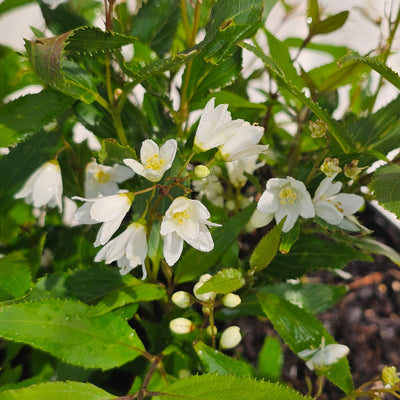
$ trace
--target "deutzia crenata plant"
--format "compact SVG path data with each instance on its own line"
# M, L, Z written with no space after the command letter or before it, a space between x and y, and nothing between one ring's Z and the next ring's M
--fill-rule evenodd
M17 399L131 400L158 399L238 400L271 399L288 400L382 398L388 393L399 398L396 320L397 267L400 255L392 246L399 232L387 222L382 231L380 206L400 217L399 97L400 79L395 71L400 15L398 1L360 2L357 9L319 0L137 0L2 1L0 5L0 19L24 25L17 11L43 16L42 22L32 22L32 33L15 49L0 43L0 335L2 346L0 361L0 400ZM361 47L353 43L355 35L365 38ZM371 291L377 296L361 305ZM384 346L372 341L385 337ZM373 268L373 278L364 275Z

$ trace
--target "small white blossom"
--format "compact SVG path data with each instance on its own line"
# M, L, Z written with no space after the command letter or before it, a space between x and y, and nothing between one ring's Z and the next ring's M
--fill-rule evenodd
M120 193L115 195L95 198L91 198L87 199L76 196L72 198L75 199L87 202L75 212L75 219L81 223L86 224L92 224L103 223L97 235L94 246L105 245L119 227L123 219L130 208L134 198L133 193Z
M288 176L286 179L276 178L269 179L266 185L266 189L261 196L257 206L258 211L266 214L265 218L263 222L271 220L272 214L278 224L285 216L287 217L282 228L283 232L287 232L292 229L299 216L306 218L312 218L315 214L315 210L310 195L302 182Z
M189 320L185 318L181 317L171 320L169 326L171 331L177 334L185 334L190 332L194 330L195 328L194 324Z
M171 299L174 304L181 308L186 308L190 305L192 300L190 295L188 292L182 291L177 291L172 295Z
M134 175L133 171L128 167L117 164L111 167L97 164L95 160L87 164L85 171L85 196L88 198L92 198L101 195L105 196L117 194L119 190L118 184L130 178Z
M142 265L143 279L147 278L147 273L145 265L145 261L147 254L148 247L147 243L146 230L145 226L139 223L135 222L129 225L125 231L115 238L107 243L96 255L95 260L97 262L104 260L107 265L117 260L122 276L128 273L133 269L140 265Z
M335 363L348 354L350 350L347 346L339 344L333 344L325 345L325 338L322 338L321 344L318 348L312 349L308 349L301 351L298 355L302 358L306 360L306 364L308 368L312 370L317 369L321 370L326 368Z
M202 152L218 146L222 145L231 134L232 132L232 125L226 125L232 121L230 112L227 111L228 105L226 104L221 104L215 107L215 98L211 98L206 105L201 116L197 130L195 135L194 144L195 149ZM235 125L239 125L244 121L240 120L240 122L235 122Z
M231 134L219 148L219 152L225 161L231 161L249 158L253 156L257 156L261 153L263 153L268 149L268 145L259 145L258 143L262 137L264 132L264 128L249 123L243 120L240 125L231 128Z
M246 173L253 176L254 171L264 165L264 162L257 163L258 155L254 155L245 159L241 159L229 162L226 162L226 166L229 178L231 182L234 186L239 188L243 186L247 182L247 178L244 174Z
M240 332L240 328L237 326L231 326L226 329L223 332L220 339L220 347L224 349L230 349L236 347L240 342L242 338Z
M183 241L185 241L198 250L205 252L211 251L214 246L212 238L207 226L221 226L208 221L210 214L206 207L200 201L188 199L182 196L174 200L166 212L161 224L160 232L164 239L163 253L166 261L170 266L174 265L181 255L183 248Z
M198 198L206 197L212 204L219 207L223 207L224 203L224 190L222 185L217 176L213 175L210 175L200 180L192 180L192 186L195 191L198 192Z
M62 192L63 190L61 172L59 164L55 159L44 164L31 175L22 188L13 197L17 199L24 198L26 203L31 204L35 207L38 208L46 205L50 207L58 206L61 213L62 207Z
M138 174L152 182L156 182L160 181L166 171L171 167L174 160L177 149L177 142L173 139L168 140L159 148L157 144L153 140L147 139L142 144L140 155L141 163L133 159L125 159L123 160L125 164Z
M316 190L313 200L316 215L332 225L340 225L343 221L345 217L353 214L359 210L364 203L363 197L353 194L339 193L342 187L342 182L332 182L337 174L332 175L334 176L324 178Z
M224 306L231 308L237 307L241 302L241 299L239 295L232 293L228 293L223 297L222 302Z

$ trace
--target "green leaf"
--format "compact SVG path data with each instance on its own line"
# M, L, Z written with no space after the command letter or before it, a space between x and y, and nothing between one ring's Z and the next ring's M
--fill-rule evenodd
M179 0L159 0L156 2L150 2L142 3L138 13L133 19L132 26L131 35L138 37L141 42L147 44L160 56L162 56L170 50L174 36L176 30L180 21L181 16L179 4Z
M350 153L353 148L349 135L345 128L334 119L316 103L312 100L304 95L304 93L299 90L287 80L283 73L273 60L260 51L259 49L246 43L242 42L240 46L250 51L263 61L266 68L275 78L278 84L288 91L297 98L305 105L311 109L318 118L324 121L328 126L329 132L345 154Z
M11 101L0 108L0 147L4 147L13 145L26 138L27 134L31 134L36 132L50 122L73 103L72 99L52 89L48 89L36 94L30 94L20 97L13 101Z
M310 18L313 23L320 20L320 14L319 9L318 0L308 0L307 9L307 17Z
M208 373L222 375L231 375L239 377L254 377L253 371L250 365L245 362L234 359L204 344L204 343L200 341L194 344L194 348L197 354L205 368Z
M388 258L394 263L400 266L400 254L395 250L387 245L372 238L368 237L362 237L364 238L357 237L354 244L359 248L368 252L374 254L382 255Z
M113 399L116 397L90 383L74 382L47 382L20 389L8 390L0 393L0 400L52 400L56 399L69 400L96 400Z
M174 267L175 281L177 283L189 282L207 271L216 264L223 255L230 247L249 220L256 206L255 204L252 204L230 219L224 222L222 227L217 227L213 233L214 249L208 253L203 253L191 248L182 256L176 267Z
M34 347L50 353L68 363L88 368L110 369L121 365L136 358L145 351L141 341L125 320L109 313L92 319L87 316L90 307L80 302L51 299L34 302L21 303L0 307L0 336L8 340L29 344Z
M351 52L339 60L339 65L342 65L350 63L364 63L377 72L388 81L392 84L398 89L400 90L400 76L394 71L386 64L377 58L367 56L363 56L355 52Z
M59 141L59 137L52 132L43 131L37 133L18 145L11 149L10 153L0 158L0 210L3 210L14 203L11 197L20 188L25 180L38 168L45 162L50 160L56 153Z
M288 232L283 232L281 236L281 241L279 247L279 251L284 254L287 254L298 239L300 235L300 223L297 221L292 229Z
M275 294L285 299L291 303L314 314L323 312L335 305L346 292L346 286L339 286L323 284L315 284L301 283L297 284L283 283L277 283L279 284L267 285L258 289L258 293L265 294Z
M218 64L232 55L235 50L235 43L245 39L254 35L259 27L263 17L264 0L246 0L242 1L220 0L214 4L211 14L210 24L206 32L206 36L201 45L203 47L203 55L206 61L214 64ZM275 4L277 0L267 0L268 4Z
M239 270L232 268L226 268L219 271L211 278L202 285L197 291L198 294L203 294L211 291L222 294L233 292L244 286L246 282Z
M263 310L272 323L276 330L293 352L298 353L311 347L319 347L323 336L327 344L336 343L326 330L320 321L317 320L311 313L296 306L281 297L271 294L259 294L257 296ZM352 380L347 359L344 358L335 364L331 366L326 375L331 381L346 393L348 393L353 390Z
M9 300L7 299L22 297L29 290L32 285L31 275L29 265L21 253L14 252L7 255L0 259L0 301Z
M112 139L106 139L102 141L101 149L99 152L99 159L100 163L107 165L112 165L116 163L122 164L124 158L130 158L137 159L137 156L135 150L129 146L123 146L119 144L119 143Z
M258 363L258 373L269 380L276 381L280 379L282 373L283 361L283 353L281 344L279 340L274 337L266 336L264 343L261 350L259 354Z
M325 34L330 33L342 27L346 22L349 15L349 11L344 11L329 17L323 20L317 20L315 23L314 19L309 26L310 34L313 36L319 34Z
M253 252L250 258L249 264L251 269L250 272L252 273L263 270L265 268L266 268L275 257L279 248L281 238L282 228L285 218L277 225L268 232L259 242Z
M34 2L34 0L3 0L1 4L0 5L0 15L13 9Z
M193 376L179 380L171 385L159 389L159 395L154 399L176 399L205 400L230 400L234 399L247 400L264 400L268 399L291 400L311 400L311 398L303 396L292 389L279 384L242 377L227 376L225 375L205 374L200 376Z
M400 219L400 166L393 164L387 164L377 169L374 174L370 187L373 192L375 198L381 206L397 215L397 218Z
M373 261L370 256L343 243L334 242L329 240L323 240L311 235L302 235L299 239L293 246L289 254L278 254L271 263L266 271L268 275L281 279L288 279L300 277L308 271L323 269L335 269L345 267L351 260Z

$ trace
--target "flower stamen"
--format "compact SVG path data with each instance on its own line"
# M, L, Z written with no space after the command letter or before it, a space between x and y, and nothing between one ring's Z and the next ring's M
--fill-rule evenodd
M110 179L110 174L105 172L101 170L99 170L94 174L95 179L100 183L105 183L109 181Z
M179 224L183 224L183 223L185 220L190 218L189 212L186 210L183 211L174 213L173 217Z
M159 171L165 163L165 162L161 157L160 159L159 154L154 154L154 155L148 158L145 163L145 169L151 169L154 171Z
M294 204L295 201L297 197L297 193L296 192L290 185L286 185L280 190L279 194L280 202L282 205L286 205L287 203Z

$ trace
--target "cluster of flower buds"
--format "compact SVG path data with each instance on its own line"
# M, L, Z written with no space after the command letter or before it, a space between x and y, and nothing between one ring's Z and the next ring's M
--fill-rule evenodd
M193 288L193 295L184 291L178 291L173 294L171 298L172 302L177 306L181 308L186 308L197 302L203 305L203 315L208 316L217 304L217 293L212 291L204 293L198 293L199 289L208 281L213 277L209 274L203 274L195 284ZM239 326L230 326L223 331L220 337L219 344L221 349L228 349L236 347L240 342L242 338ZM179 317L170 321L170 327L171 331L177 334L185 334L191 332L196 328L192 321L186 318ZM239 295L232 293L227 293L220 299L223 306L231 308L236 307L241 303L241 299ZM218 332L217 328L214 324L207 326L206 331L210 337L215 337Z

